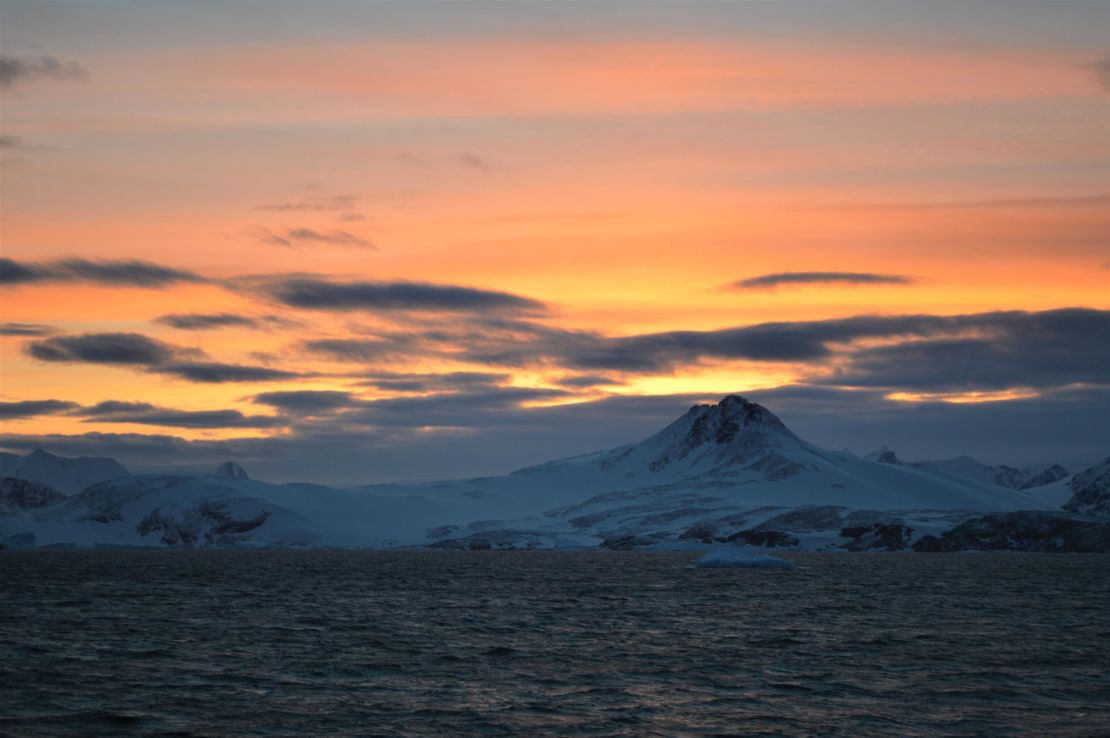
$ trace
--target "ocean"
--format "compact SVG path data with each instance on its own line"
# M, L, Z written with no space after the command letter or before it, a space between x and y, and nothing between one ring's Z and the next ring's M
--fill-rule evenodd
M644 552L258 551L96 550L8 552L0 553L0 736L662 736L1110 736L1110 556L1009 554L784 554L799 565L793 571L692 568L697 554Z

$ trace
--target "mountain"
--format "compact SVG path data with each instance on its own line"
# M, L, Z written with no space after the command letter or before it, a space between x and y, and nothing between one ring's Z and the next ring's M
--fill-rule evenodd
M67 495L79 492L90 485L129 474L128 470L114 459L94 457L66 458L54 455L38 449L23 457L8 453L0 453L0 476L31 480L45 484Z
M214 476L218 478L237 479L251 479L246 471L238 464L232 461L228 461L219 465L215 472Z
M1077 475L1069 482L1068 487L1072 494L1071 498L1063 505L1064 510L1089 516L1110 518L1110 456L1107 459Z
M56 505L0 516L0 538L32 535L36 545L81 544L207 546L431 546L447 548L626 547L685 547L720 541L797 548L905 549L925 535L937 535L981 514L1055 508L1028 492L905 464L877 463L846 452L823 450L801 439L767 408L734 395L712 405L698 405L643 442L526 468L505 476L407 485L375 485L350 490L303 484L275 485L252 480L236 465L224 465L217 476L126 476L99 483Z
M863 458L877 463L894 464L902 464L895 452L884 445L878 449L867 454Z
M1069 472L1059 464L1027 468L1017 468L1005 465L987 465L967 455L945 460L905 462L900 459L895 452L884 445L880 448L864 456L866 460L887 464L903 464L945 475L961 477L1016 490L1026 490L1051 484L1069 476Z

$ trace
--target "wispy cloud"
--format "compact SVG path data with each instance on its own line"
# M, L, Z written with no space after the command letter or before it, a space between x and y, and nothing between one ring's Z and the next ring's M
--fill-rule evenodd
M66 412L79 407L78 403L51 399L49 400L42 400L7 402L0 402L0 419L6 419L10 420L34 417L45 415L54 415Z
M9 336L44 336L53 333L55 329L52 326L41 324L18 323L11 322L7 323L0 323L0 335Z
M147 288L159 288L170 284L184 282L205 282L204 278L190 271L173 268L139 260L106 260L96 261L79 258L72 258L46 262L21 262L8 258L0 258L0 284L7 285L83 282L112 286L127 286Z
M259 227L254 230L255 237L262 243L289 248L316 246L338 246L358 248L372 250L378 250L378 246L371 241L349 232L341 230L321 231L303 227L285 229L279 233L263 227Z
M78 63L70 61L62 61L50 56L29 56L19 57L7 55L0 55L0 89L10 89L19 84L42 79L83 82L89 78L88 71Z
M265 282L261 288L262 293L271 299L291 307L319 310L340 311L432 311L453 312L496 311L541 312L545 310L544 304L536 300L504 292L462 286L407 282L334 282L305 278L294 278Z
M32 342L24 348L29 355L44 362L63 363L87 363L130 367L200 383L261 382L299 378L305 374L260 366L233 364L206 360L202 351L177 346L136 333L100 333L92 334L58 336Z
M729 284L729 289L771 289L783 286L818 284L874 285L908 285L914 283L915 279L909 276L859 272L781 272L743 279Z

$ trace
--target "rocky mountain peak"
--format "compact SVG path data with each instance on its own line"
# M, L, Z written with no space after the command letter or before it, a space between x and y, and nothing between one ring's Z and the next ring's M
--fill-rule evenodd
M238 464L232 461L227 461L219 465L214 476L221 478L238 479L249 480L250 478L246 471Z
M867 460L879 463L895 465L902 464L896 453L885 445L863 457Z

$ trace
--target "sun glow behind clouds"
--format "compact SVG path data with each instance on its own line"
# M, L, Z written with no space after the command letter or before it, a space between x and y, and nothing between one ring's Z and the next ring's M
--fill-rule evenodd
M886 399L898 402L914 403L929 402L941 402L955 404L974 404L1036 398L1041 394L1030 388L1012 388L1004 390L935 393L923 392L896 392L885 394Z

